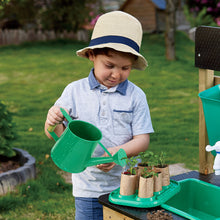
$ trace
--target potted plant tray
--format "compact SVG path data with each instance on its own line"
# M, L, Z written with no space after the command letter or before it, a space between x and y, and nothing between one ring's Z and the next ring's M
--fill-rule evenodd
M110 193L109 197L109 201L112 203L119 205L122 205L134 207L147 208L159 206L167 201L177 193L180 191L180 184L177 182L173 180L170 180L170 184L167 186L163 186L161 191L159 192L154 192L152 197L148 198L142 198L138 196L138 189L134 194L130 195L121 195L120 192L120 187Z

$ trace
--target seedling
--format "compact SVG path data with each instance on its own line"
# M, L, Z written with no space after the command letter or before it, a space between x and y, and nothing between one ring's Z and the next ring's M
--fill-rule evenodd
M126 158L126 163L129 168L128 171L129 169L129 173L127 174L135 175L136 174L136 170L134 168L138 161L136 157L133 156L129 158Z
M157 166L161 168L165 167L166 165L165 159L166 157L166 153L162 151L160 154L161 155L155 155L155 159L157 162Z
M153 166L154 160L154 153L151 151L146 150L145 152L141 152L139 153L139 157L141 160L141 165L144 166Z
M158 176L158 173L152 170L148 170L147 168L144 168L141 173L141 176L144 178L150 178L154 176Z

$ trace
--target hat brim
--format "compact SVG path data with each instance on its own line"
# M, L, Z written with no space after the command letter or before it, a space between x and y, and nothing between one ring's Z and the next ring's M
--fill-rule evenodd
M130 53L137 56L138 57L133 64L132 68L134 69L143 70L148 66L148 64L145 58L139 53L130 47L126 45L118 43L105 43L107 44L103 44L86 47L82 49L77 51L76 54L81 57L88 58L87 53L90 49L101 48L111 48L117 51L123 52Z

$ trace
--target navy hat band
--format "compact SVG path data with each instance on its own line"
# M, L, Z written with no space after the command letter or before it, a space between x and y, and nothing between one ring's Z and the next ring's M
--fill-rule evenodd
M96 38L91 40L89 46L94 46L107 43L120 43L128 46L132 48L137 52L139 53L139 48L138 44L134 41L128 38L120 36L108 35L110 36L105 36Z

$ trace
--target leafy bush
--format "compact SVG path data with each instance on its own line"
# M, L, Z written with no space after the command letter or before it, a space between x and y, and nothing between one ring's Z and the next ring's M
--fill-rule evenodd
M212 18L216 18L220 16L220 1L218 0L187 0L187 4L190 10L190 12L197 14L205 8L206 8L206 14L211 16Z
M202 25L211 26L217 26L217 25L214 21L213 17L209 14L207 14L207 10L208 9L204 8L202 10L195 14L190 12L189 8L186 5L184 8L184 12L186 16L186 18L189 22L191 27L197 27Z
M2 28L5 29L14 29L22 27L23 28L28 28L31 24L31 27L36 27L37 25L37 15L40 8L35 6L34 0L12 0L8 1L4 1L4 5L2 2L2 8L0 8L0 20L2 20Z
M7 109L5 105L1 100L0 102L0 155L8 157L11 157L16 155L15 151L12 148L12 142L15 138L15 132L13 131L14 125L14 124L12 121L12 115Z
M0 20L2 23L2 25L0 21L0 25L4 29L14 29L19 28L28 29L33 28L35 29L40 28L48 30L63 31L63 30L72 31L76 31L80 28L87 22L93 19L99 12L100 7L97 0L81 0L83 1L75 0L50 0L46 1L40 0L1 0L0 11Z
M184 5L184 11L187 19L190 23L192 28L193 27L197 27L202 25L213 26L220 26L220 1L218 0L187 0L186 3L185 7Z
M95 2L94 0L90 1L86 0L81 1L75 0L64 0L66 1L60 0L55 0L51 2L51 4L46 9L41 12L40 16L42 27L45 29L52 29L56 31L68 30L69 32L70 30L77 31L85 22L85 21L89 16L90 8L87 3L91 3Z

